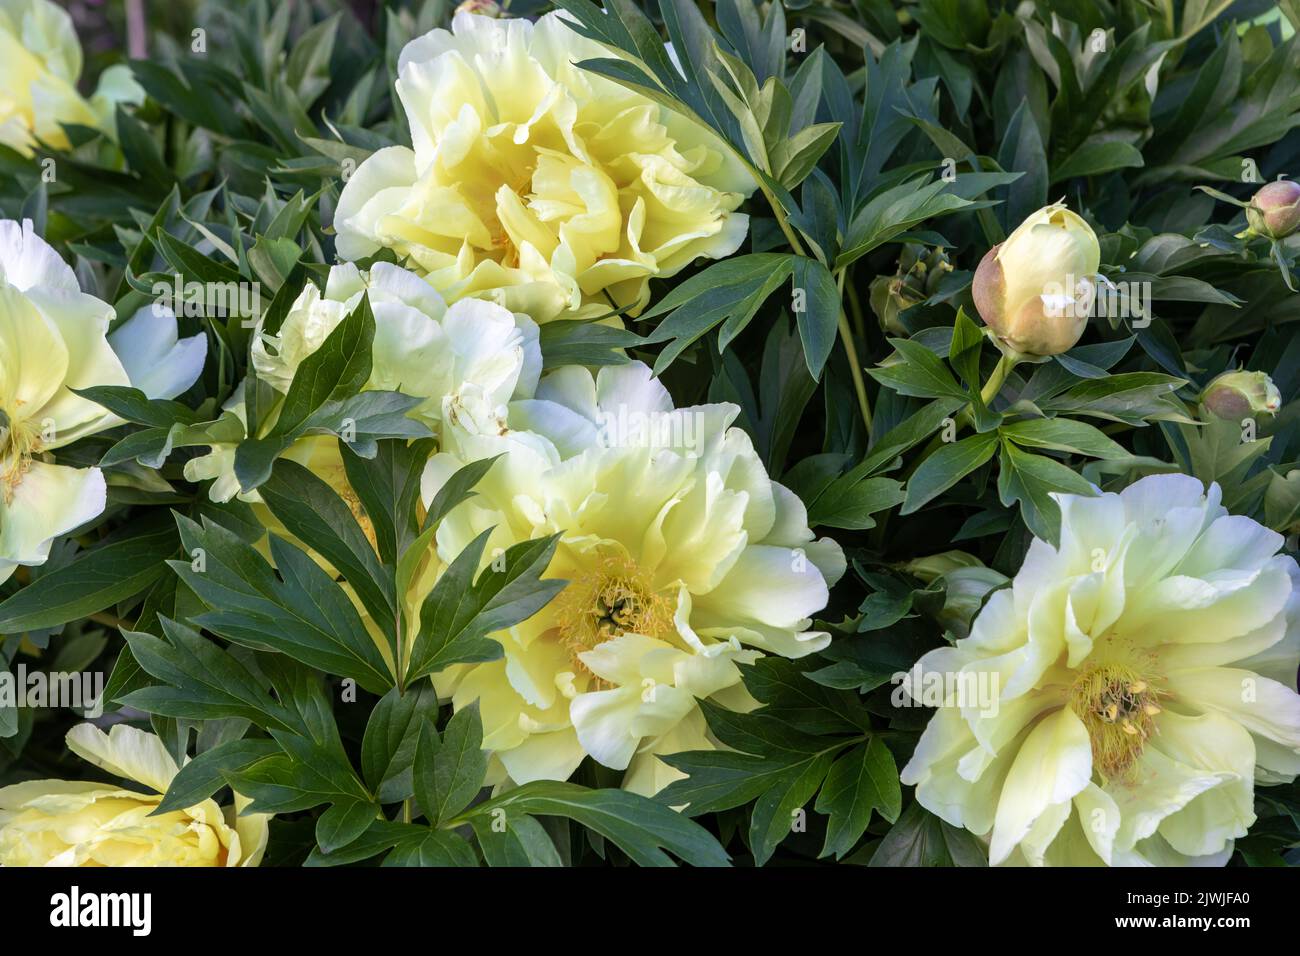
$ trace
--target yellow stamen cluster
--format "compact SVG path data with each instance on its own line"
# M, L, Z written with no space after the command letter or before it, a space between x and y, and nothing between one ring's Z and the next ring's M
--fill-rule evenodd
M12 504L16 488L28 470L33 456L40 454L43 448L43 442L41 432L16 416L5 414L0 416L0 483L6 504Z
M1086 670L1070 689L1070 706L1089 732L1095 768L1108 779L1121 776L1135 764L1150 736L1156 732L1154 719L1162 711L1157 702L1159 694L1146 679L1129 667L1118 664L1101 664Z
M673 627L673 606L667 595L654 589L652 581L631 558L620 554L603 554L594 560L589 570L574 577L553 605L560 641L569 651L577 668L589 673L578 655L622 634L632 633L653 637L666 635Z

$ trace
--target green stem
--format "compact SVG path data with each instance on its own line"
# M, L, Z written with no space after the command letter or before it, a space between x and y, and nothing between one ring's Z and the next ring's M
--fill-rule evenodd
M854 330L860 339L866 340L866 326L860 300L855 286L847 283L846 288Z
M1006 355L1002 354L992 374L981 390L981 400L986 406L990 404L1000 391L1005 382L1008 375L1017 363Z
M798 255L806 256L806 252L797 235L789 224L784 208L779 201L768 189L764 184L759 186L767 200L776 220L793 251Z
M981 389L980 397L985 406L989 405L1001 390L1010 372L1019 362L1003 353L992 373ZM904 479L909 478L919 465L943 442L942 434L936 434L904 473ZM974 418L968 405L954 419L957 433L965 426L974 424Z
M842 304L845 289L847 270L842 270L838 273L837 280L841 303L837 322L839 332L849 364L852 379L869 444L873 437L872 417L870 404L852 330Z
M987 407L999 393L1009 373L1019 362L1003 353L1000 358L992 373L981 389L980 397L983 404ZM969 424L973 424L974 419L970 406L966 406L957 417L958 427Z

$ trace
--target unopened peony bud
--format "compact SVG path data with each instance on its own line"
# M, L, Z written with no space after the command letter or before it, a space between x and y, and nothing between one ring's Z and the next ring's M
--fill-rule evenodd
M1100 247L1095 233L1083 219L1060 203L1042 208L1028 217L1006 240L988 251L977 268L971 290L980 316L1006 347L1023 355L1048 356L1065 352L1079 340L1087 323L1095 296L1095 281L1100 262Z
M1265 184L1257 191L1246 209L1247 219L1253 233L1277 240L1285 238L1300 228L1300 182L1281 180Z
M1266 373L1254 371L1235 371L1222 374L1212 381L1202 394L1201 401L1216 417L1235 421L1247 416L1263 413L1274 413L1281 407L1281 397L1278 389Z

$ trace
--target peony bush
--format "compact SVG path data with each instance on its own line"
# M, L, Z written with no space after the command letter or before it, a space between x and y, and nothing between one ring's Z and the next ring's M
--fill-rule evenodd
M1295 5L697 0L181 2L161 7L0 1L0 759L0 866L582 866L586 865L1269 866L1300 864L1300 337L1300 43Z

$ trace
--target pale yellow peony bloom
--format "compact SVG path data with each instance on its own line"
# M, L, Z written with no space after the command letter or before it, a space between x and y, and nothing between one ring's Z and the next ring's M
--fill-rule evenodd
M375 322L371 373L366 388L398 391L426 400L409 413L440 435L445 417L464 407L479 415L503 415L511 398L531 396L540 375L542 361L536 324L524 314L513 314L490 302L467 300L449 306L427 281L400 267L378 262L368 273L347 262L331 269L323 292L308 282L273 335L265 331L260 319L252 340L252 362L259 376L281 395L287 394L300 364L317 350L367 293ZM214 501L227 501L236 496L253 503L261 500L256 491L241 492L234 472L235 442L215 444L210 453L185 463L187 481L213 480L208 493ZM335 436L310 434L297 441L284 455L310 468L358 507L355 496L348 489ZM243 382L223 407L248 428ZM274 427L278 407L261 424L262 435Z
M0 788L0 866L204 866L257 867L267 846L269 814L236 815L248 802L236 794L234 806L222 808L211 798L186 809L152 815L179 768L159 737L119 723L107 734L89 722L72 728L65 739L70 750L111 774L145 786L144 792L88 781L36 780Z
M96 517L105 508L106 488L100 469L56 465L52 451L121 422L99 405L72 392L95 385L135 385L152 397L173 397L188 388L200 373L207 350L203 335L178 341L175 316L145 309L108 334L113 307L81 291L72 269L33 231L32 222L0 221L0 581L7 579L18 565L40 565L47 559L53 540Z
M748 217L734 211L756 186L750 174L715 135L637 93L576 67L578 61L615 55L571 30L556 13L534 23L521 19L497 19L458 12L451 32L439 29L409 43L401 54L396 86L411 129L413 147L388 147L373 154L353 173L340 198L334 222L339 256L357 260L389 247L454 300L467 295L487 296L538 321L596 315L627 305L634 316L649 302L649 278L672 276L698 258L722 258L735 252L747 233Z
M379 262L366 274L350 262L331 268L323 294L309 282L290 309L276 334L266 334L260 320L253 338L252 361L260 376L282 393L287 393L297 368L359 304L367 292L375 321L370 388L396 390L427 400L414 414L434 427L442 420L446 405L471 393L492 407L502 407L513 397L531 396L540 375L542 362L536 324L525 314L513 314L491 303L471 300L447 306L442 296L425 280L401 267Z
M1092 228L1079 216L1060 203L1042 208L1028 217L1001 243L989 250L976 269L971 291L980 316L1006 349L1025 357L1051 356L1068 350L1082 337L1095 300L1097 275L1100 262L1100 245Z
M82 66L82 50L68 12L49 0L0 0L0 143L26 155L31 155L37 139L56 149L67 149L71 145L61 124L81 125L102 129L114 136L114 113L117 103L141 103L145 94L125 65L111 67L102 74L97 92L88 102L76 89Z
M1246 517L1227 514L1218 489L1181 474L1143 478L1118 494L1057 497L1063 513L1060 548L1035 539L1011 587L992 594L965 640L924 655L906 686L916 700L937 674L947 694L901 775L922 805L951 824L988 838L991 863L1066 865L1222 865L1254 821L1254 786L1292 781L1300 770L1300 696L1295 692L1300 640L1300 569L1293 558L1278 553L1283 537Z
M567 778L588 754L607 767L627 771L624 787L653 794L679 775L654 755L714 747L696 700L707 697L738 710L753 707L736 665L769 653L798 658L827 646L830 636L807 628L845 567L842 552L830 539L815 541L798 496L770 479L744 431L729 427L739 410L727 403L674 410L666 391L643 364L633 363L592 374L582 368L566 367L543 378L536 399L512 403L508 431L493 427L474 434L459 432L457 445L430 460L421 487L426 504L462 463L505 452L468 500L443 519L436 536L437 556L448 563L480 532L493 527L484 560L515 543L559 532L563 536L545 576L570 581L564 591L528 621L493 636L505 650L500 661L455 667L435 677L439 694L461 708L478 699L485 742L514 782Z

